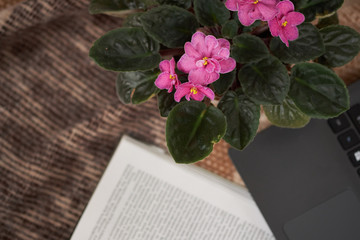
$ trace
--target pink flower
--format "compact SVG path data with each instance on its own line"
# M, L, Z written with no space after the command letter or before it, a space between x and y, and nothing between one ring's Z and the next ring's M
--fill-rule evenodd
M197 101L202 101L204 98L206 96L212 100L213 100L215 96L213 91L209 88L198 84L194 84L190 82L186 82L178 86L178 87L175 93L174 98L176 102L180 102L181 98L185 96L185 97L189 102L191 98Z
M194 84L207 85L219 79L221 73L227 73L232 71L236 67L236 63L234 59L230 57L230 42L224 39L217 39L211 35L207 36L200 32L196 32L192 37L191 42L185 42L185 54L182 56L177 65L178 69L189 74L188 80Z
M305 18L304 15L298 12L294 12L294 6L292 2L288 0L277 3L279 11L278 15L273 19L268 22L268 23L272 36L280 36L281 41L285 43L288 48L290 43L287 41L292 41L298 38L299 34L298 30L296 26L304 22Z
M172 92L174 85L176 89L180 83L180 82L176 73L175 72L175 61L173 57L171 60L164 60L160 62L159 67L162 73L160 74L159 75L155 81L155 85L160 89L168 89L168 93Z
M268 21L274 18L277 12L276 4L280 1L276 0L227 0L225 5L229 10L234 11L238 11L239 22L245 26L250 26L256 20Z

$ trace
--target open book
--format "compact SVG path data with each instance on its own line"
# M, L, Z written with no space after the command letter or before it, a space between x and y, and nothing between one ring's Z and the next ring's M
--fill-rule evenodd
M269 240L274 238L253 200L245 189L207 171L196 166L176 164L170 157L157 148L145 145L125 136L122 140L99 183L76 228L71 238L73 240L102 240L106 239L127 240L147 240L156 239L171 240L176 239L193 240L240 240L244 239Z

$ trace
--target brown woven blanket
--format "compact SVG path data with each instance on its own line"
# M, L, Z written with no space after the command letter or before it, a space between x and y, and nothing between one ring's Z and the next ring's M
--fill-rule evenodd
M165 148L164 131L165 119L159 117L155 99L138 106L124 106L118 100L115 93L115 73L105 71L97 67L88 57L88 51L93 41L109 30L121 26L121 20L104 16L90 16L87 11L88 0L28 0L0 10L0 239L68 239L78 220L122 135L127 134L142 141ZM211 156L198 164L224 177L240 183L241 181L227 155L228 144L222 142L216 145L215 150ZM359 64L359 57L346 67L339 70L343 78L350 82L360 77ZM346 22L359 30L359 8L358 3L341 16ZM0 8L20 0L0 2Z

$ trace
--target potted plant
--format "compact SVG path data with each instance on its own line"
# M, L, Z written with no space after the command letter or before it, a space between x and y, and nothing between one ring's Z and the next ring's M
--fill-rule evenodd
M139 104L157 95L159 110L162 117L167 117L166 130L166 138L169 151L177 163L191 163L203 159L212 152L213 144L223 139L235 148L242 150L254 139L259 123L260 111L262 107L268 119L276 126L292 128L304 127L311 118L329 118L337 116L349 108L349 95L343 82L331 69L343 65L354 59L360 50L360 34L349 27L338 25L337 10L343 5L343 0L292 0L192 0L92 0L89 9L92 14L103 13L118 16L127 16L121 27L107 33L96 41L90 51L90 57L100 66L108 70L119 72L116 81L117 92L120 100L126 104Z

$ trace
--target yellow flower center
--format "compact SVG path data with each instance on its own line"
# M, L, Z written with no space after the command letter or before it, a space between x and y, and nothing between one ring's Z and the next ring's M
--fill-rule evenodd
M252 3L254 4L258 4L259 2L259 0L256 0Z
M195 95L196 93L197 95L198 91L196 87L192 87L190 91L191 93Z
M171 74L169 78L172 80L176 79L174 78L176 77L172 75Z
M204 66L208 65L208 60L207 62L208 57L205 57L203 58L204 62L203 64ZM196 93L195 92L195 94L196 94Z
M285 27L287 26L288 22L286 20L283 24L282 22L282 26Z

